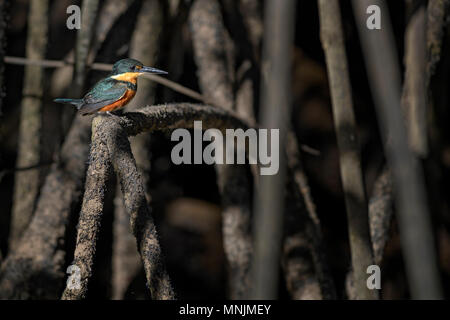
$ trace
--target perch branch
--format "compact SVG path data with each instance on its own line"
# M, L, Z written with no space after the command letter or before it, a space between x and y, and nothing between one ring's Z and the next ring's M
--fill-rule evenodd
M219 108L187 104L173 104L147 107L138 112L127 113L120 118L96 117L93 122L93 134L90 159L82 208L80 218L74 262L81 270L81 289L65 289L62 299L78 299L86 296L89 279L91 275L97 234L100 226L105 186L112 162L119 178L124 196L125 206L130 215L130 223L137 240L139 249L143 260L149 287L153 298L161 299L173 298L173 292L163 265L155 228L148 211L142 184L135 165L126 136L136 135L145 131L169 130L177 128L192 128L194 120L202 120L205 129L212 127L222 129L238 127L247 128L246 124L237 118L231 113Z
M85 191L78 225L78 229L74 259L71 265L77 266L80 270L80 282L81 288L77 289L72 289L66 287L62 298L66 300L80 299L86 297L88 280L92 273L92 268L95 251L95 243L97 239L100 228L106 184L111 166L108 156L108 150L107 139L104 135L105 133L99 128L100 122L100 118L95 118L92 124L92 137L90 157L88 170L86 176Z

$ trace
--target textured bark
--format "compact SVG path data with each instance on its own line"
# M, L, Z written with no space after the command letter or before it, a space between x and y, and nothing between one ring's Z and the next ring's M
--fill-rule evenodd
M367 277L366 270L373 262L372 250L368 219L368 209L361 165L359 142L357 136L357 128L353 108L352 95L348 70L339 4L337 0L318 0L319 8L322 45L325 53L331 92L334 121L340 156L340 170L346 205L353 274L353 278L357 299L378 299L378 294L376 290L370 290L366 284Z
M370 198L369 207L369 217L371 237L375 263L378 265L382 264L384 249L389 238L390 223L393 215L393 204L394 198L393 194L392 177L387 167L385 167L377 178L375 182L372 194Z
M141 112L127 113L122 118L117 117L99 116L94 119L90 163L88 170L85 191L78 229L77 241L73 265L79 266L81 273L81 289L65 289L62 299L78 299L86 297L89 279L92 274L93 260L95 252L95 245L101 221L106 181L113 165L119 179L124 197L125 208L130 215L130 224L137 241L137 246L142 258L147 278L147 284L154 299L172 299L174 295L170 285L169 279L164 267L155 227L149 212L143 186L128 142L127 135L136 135L144 131L167 130L174 129L179 127L192 128L194 120L203 120L204 129L212 127L221 129L238 127L247 129L247 125L230 113L218 108L186 104L155 106L144 108Z
M17 168L32 166L38 164L41 158L41 147L43 94L44 68L36 66L26 66L23 90L23 97L21 105L21 113L18 144L18 151L16 163ZM35 206L37 197L39 193L40 179L40 171L37 167L36 169L24 171L19 171L15 173L13 208L12 211L10 238L9 244L11 249L14 249L19 239L28 225L32 216ZM28 18L28 35L26 47L26 55L28 59L44 59L46 53L48 25L48 0L39 0L30 2Z
M80 268L80 279L81 289L72 289L66 288L63 294L63 299L75 299L84 298L87 293L88 280L92 274L92 268L95 251L95 245L100 227L107 181L111 168L108 152L108 142L104 132L99 127L101 118L94 118L92 125L92 132L90 157L88 170L86 176L85 191L77 229L77 236L74 260L71 265Z
M154 224L149 212L143 186L133 157L127 137L117 122L110 122L108 118L100 116L95 118L92 125L92 141L90 159L85 188L85 193L79 221L76 248L72 265L79 267L81 276L80 281L81 289L66 287L62 298L68 300L85 298L88 290L88 281L92 274L93 262L97 237L100 228L107 180L113 165L117 173L122 189L125 207L130 217L131 229L137 241L137 245L142 257L152 298L157 299L170 299L174 297L170 282L162 261L161 253Z
M90 159L85 188L85 193L79 221L76 248L72 265L80 267L80 279L81 289L66 287L62 298L68 300L85 298L88 290L88 281L92 274L93 262L97 237L100 229L107 181L113 165L117 173L122 189L125 207L130 217L131 229L137 241L137 245L142 257L149 287L153 299L172 299L174 296L169 279L164 267L155 227L149 212L144 192L144 188L135 163L126 134L118 122L111 121L111 119L100 116L94 118L92 126L92 141Z
M114 200L114 209L112 263L112 299L117 300L123 299L129 285L136 275L141 270L142 264L137 250L136 241L130 232L129 219L128 215L124 206L122 193L120 189L120 184L116 189L116 196Z
M129 0L108 0L102 7L98 15L98 20L95 15L96 12L90 12L94 13L87 18L91 19L96 19L97 21L95 25L95 30L92 41L91 49L88 48L89 52L87 65L88 64L92 63L95 59L98 52L118 18L125 13L133 1ZM64 67L62 67L54 71L51 81L51 86L50 88L52 96L57 97L61 96L70 84L74 74L72 66L68 64ZM71 50L64 58L64 61L74 61L75 50ZM84 45L89 44L89 41L84 41ZM86 55L86 49L81 51Z
M135 241L129 232L129 228L127 224L127 215L124 206L121 192L116 193L114 217L113 270L113 299L122 299L130 283L142 266L137 252ZM130 56L140 61L145 65L150 66L156 65L157 58L163 21L163 16L162 5L159 0L144 0L140 9L136 24L135 31L131 40ZM142 178L148 204L151 198L147 187L149 183L151 162L149 153L150 143L150 134L142 134L135 137L130 138L131 147L140 173ZM139 90L133 100L127 108L130 110L135 110L139 107L153 104L155 84L147 80L141 80L139 83Z

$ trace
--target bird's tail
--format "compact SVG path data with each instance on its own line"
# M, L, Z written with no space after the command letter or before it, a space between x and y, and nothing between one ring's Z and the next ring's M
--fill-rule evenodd
M81 109L80 108L83 104L83 100L81 99L70 99L62 98L58 98L53 100L55 101L53 102L64 104L69 104L73 105L77 107L77 109Z

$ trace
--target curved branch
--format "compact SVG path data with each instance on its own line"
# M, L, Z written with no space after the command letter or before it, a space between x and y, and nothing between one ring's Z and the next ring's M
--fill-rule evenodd
M96 117L93 122L93 136L91 150L90 164L88 169L85 192L80 218L75 253L74 264L81 269L81 289L65 289L62 299L77 299L84 298L87 293L88 283L92 270L97 235L100 227L105 187L112 163L121 183L125 206L130 216L131 228L137 240L138 248L142 257L149 287L153 298L158 299L172 299L174 295L163 262L155 227L149 213L142 183L133 158L127 136L139 134L144 131L148 132L181 128L192 128L194 120L202 120L204 128L217 128L222 129L234 127L247 128L246 124L231 113L216 107L187 104L172 104L147 107L138 112L127 113L122 117Z
M122 193L119 186L116 190L116 197L114 203L114 224L113 255L112 259L113 263L113 280L112 285L113 299L122 299L129 285L139 271L141 270L142 266L136 247L135 240L129 231L128 221L128 216L124 206ZM146 0L142 2L137 19L136 26L130 44L130 57L134 58L140 61L145 65L151 66L156 64L163 22L163 10L161 0ZM150 158L151 138L149 134L143 134L130 139L131 147L136 160L136 164L142 177L146 195L147 203L149 203L151 198L148 189L150 178L151 159ZM130 111L143 106L147 103L152 104L155 98L155 84L149 81L143 81L136 96L128 107Z

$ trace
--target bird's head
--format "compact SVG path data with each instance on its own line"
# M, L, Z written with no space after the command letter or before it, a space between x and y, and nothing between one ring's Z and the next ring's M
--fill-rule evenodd
M114 79L121 80L123 77L123 80L134 78L134 79L141 75L145 73L158 74L167 74L167 72L155 68L144 66L140 61L130 58L126 58L128 59L123 59L116 62L113 66L111 77L116 78Z

